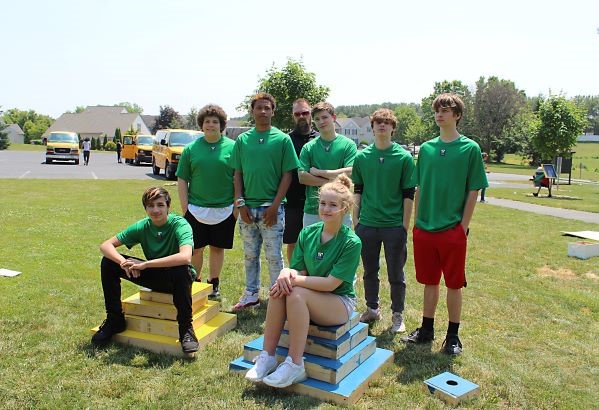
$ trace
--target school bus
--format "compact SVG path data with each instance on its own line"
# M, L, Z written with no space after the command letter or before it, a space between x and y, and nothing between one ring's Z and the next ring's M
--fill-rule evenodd
M202 131L179 129L164 129L157 132L154 139L152 151L152 166L154 175L159 175L161 169L165 169L165 175L167 179L172 180L176 179L176 172L179 160L184 147L198 138L203 136Z
M154 136L150 135L126 135L123 136L123 149L121 155L124 160L125 158L125 163L133 163L139 166L141 162L152 163L152 152Z

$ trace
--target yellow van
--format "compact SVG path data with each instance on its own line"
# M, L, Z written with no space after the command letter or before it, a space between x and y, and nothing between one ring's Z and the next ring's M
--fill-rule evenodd
M152 153L152 166L154 175L159 175L161 169L164 169L166 178L174 181L179 159L183 149L188 143L192 142L196 139L203 136L202 131L179 129L164 129L157 132L154 139Z
M154 136L150 135L123 135L123 144L122 157L125 161L125 163L133 163L139 166L141 162L152 163L152 153Z
M74 161L74 165L78 165L80 160L79 151L79 139L77 133L66 131L56 131L50 133L47 139L46 154L46 164L51 164L52 162L57 160L62 161Z

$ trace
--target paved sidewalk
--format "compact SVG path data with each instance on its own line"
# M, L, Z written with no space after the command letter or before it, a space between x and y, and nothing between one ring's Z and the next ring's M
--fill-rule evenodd
M565 209L539 205L522 202L496 198L486 197L485 199L487 204L501 206L524 211L540 214L581 221L590 223L599 224L599 213ZM479 204L476 206L483 206L486 204Z

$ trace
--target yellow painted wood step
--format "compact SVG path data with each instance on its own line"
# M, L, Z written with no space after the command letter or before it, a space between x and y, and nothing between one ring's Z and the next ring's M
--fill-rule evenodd
M150 301L156 302L160 303L173 304L172 294L152 291L151 289L145 288L140 288L140 299ZM210 284L198 282L193 282L191 291L192 297L192 303L198 300L208 296L212 291L212 285Z
M123 310L125 314L132 315L150 317L160 319L176 320L177 312L175 305L145 300L140 299L140 293L136 293L122 301ZM206 303L208 299L207 296L192 302L192 310L193 314L199 311Z
M146 333L127 329L123 332L117 334L113 336L112 340L119 343L126 344L142 348L157 353L166 353L178 357L193 357L193 355L186 355L181 349L178 337L171 337ZM196 335L201 349L208 344L235 327L237 319L236 315L228 313L220 312L211 320L195 329ZM92 328L92 333L97 332L99 327Z
M174 337L178 337L178 324L176 320L160 319L134 315L126 315L127 329L131 330L159 335ZM216 301L207 301L205 305L200 308L193 316L192 321L194 329L199 327L209 321L217 315L220 309L220 303Z

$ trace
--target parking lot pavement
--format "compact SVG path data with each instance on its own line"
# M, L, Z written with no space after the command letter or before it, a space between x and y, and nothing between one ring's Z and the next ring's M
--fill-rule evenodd
M116 152L91 152L89 166L84 166L82 156L79 165L75 165L71 162L54 162L50 164L45 164L45 152L8 151L4 149L0 154L0 178L37 179L155 179L164 180L164 173L157 177L153 175L151 165L146 163L138 166L122 163L117 163Z

